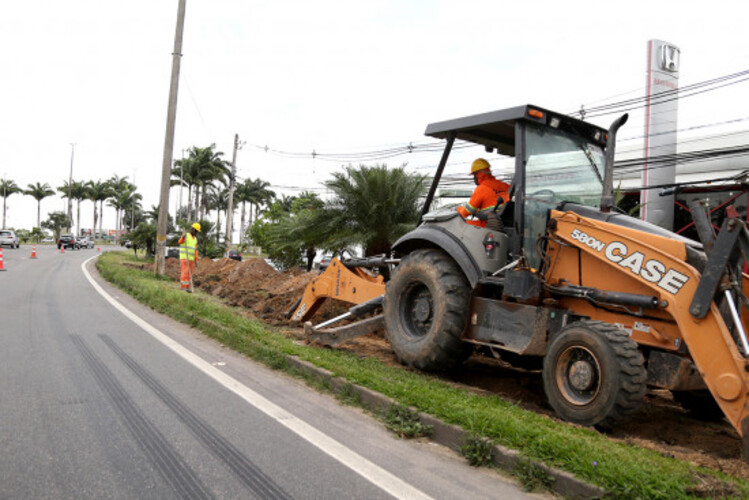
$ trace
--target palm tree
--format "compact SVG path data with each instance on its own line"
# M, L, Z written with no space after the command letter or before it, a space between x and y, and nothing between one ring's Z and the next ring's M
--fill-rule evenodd
M37 227L41 227L40 214L40 208L41 202L44 198L55 195L55 193L47 183L43 184L43 185L38 182L35 184L28 184L28 189L24 191L24 194L31 196L36 199L38 204L37 215Z
M182 185L187 187L187 205L188 209L187 214L187 219L189 220L190 213L189 209L191 205L191 197L193 182L190 169L188 164L190 160L187 158L175 160L171 172L170 186ZM181 205L177 210L183 209Z
M213 209L217 211L216 236L216 241L218 244L221 231L221 213L222 209L225 213L228 209L229 188L226 187L222 189L212 188L207 192L206 201L208 210Z
M253 206L255 209L255 215L257 215L258 208L263 205L269 205L275 197L275 192L269 190L270 184L258 178L254 180L246 179L241 185L241 191L240 199L242 203L241 218L241 224L240 233L243 237L245 233L245 204L250 203L249 218L249 225L251 226L253 222ZM291 211L291 201L289 201L287 211ZM283 199L294 199L283 195Z
M88 186L86 182L80 181L75 181L72 183L71 196L76 202L76 227L79 235L81 233L80 216L80 201L88 199Z
M392 243L416 224L420 208L420 199L425 187L425 177L406 173L404 167L388 169L386 165L378 165L371 167L362 165L358 168L346 167L345 173L337 172L333 174L333 179L324 183L336 196L322 211L317 211L320 215L315 222L319 230L328 234L333 248L340 248L360 244L364 246L365 256L390 253Z
M130 212L130 230L134 229L135 217L136 211L139 211L141 207L140 201L143 196L135 191L135 186L130 185L133 189L127 188L123 191L117 192L114 197L110 199L109 204L117 210L117 225L118 235L123 226L127 226L127 220L126 216L128 211Z
M143 214L147 221L156 222L157 222L158 218L159 206L155 205L151 205L151 209L147 211L146 210Z
M99 223L99 230L100 238L103 237L102 232L102 223L103 217L99 217L99 213L103 215L103 203L109 196L110 187L107 183L100 180L95 181L89 181L87 185L88 189L88 199L94 203L93 226L94 237L95 239L97 224L97 220ZM97 202L101 205L101 211L97 209Z
M12 180L3 178L0 182L0 190L2 194L3 200L3 214L2 229L6 229L6 211L7 207L6 205L7 197L19 192L22 192L22 189Z
M318 248L325 247L330 236L319 230L319 218L316 212L324 208L324 204L315 193L305 192L293 198L291 204L291 212L293 216L282 219L280 223L275 226L271 232L278 242L277 235L281 234L281 241L286 240L286 244L293 242L292 247L287 247L290 251L293 246L302 248L306 261L307 272L311 271Z
M104 200L109 200L108 205L116 209L116 233L118 238L120 236L121 226L121 211L125 208L123 203L127 203L127 196L123 197L123 193L135 191L136 187L127 180L128 176L120 177L114 174L107 182L109 189L107 198Z
M107 205L115 209L115 220L116 222L115 229L117 237L121 236L120 232L121 228L121 211L123 208L122 192L119 193L111 192L107 200Z
M183 180L189 188L188 195L189 204L193 186L195 189L195 218L203 220L206 207L203 199L209 186L215 186L218 181L226 187L231 172L225 161L220 158L224 153L214 151L215 143L206 148L194 147L190 148L188 158L176 161L175 164L183 166ZM175 167L172 171L172 176L179 176L179 169Z
M61 194L62 199L67 199L69 196L72 201L72 189L73 183L69 182L70 181L65 180L62 185L57 187L57 191ZM72 222L72 203L68 204L69 209L68 216L68 220ZM70 228L69 225L66 229L66 231L70 232Z

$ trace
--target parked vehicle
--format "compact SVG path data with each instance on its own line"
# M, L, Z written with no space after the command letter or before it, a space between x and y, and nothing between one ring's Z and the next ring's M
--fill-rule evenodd
M93 248L94 246L93 242L86 236L80 236L76 238L80 248Z
M226 258L227 258L238 261L242 261L242 255L238 250L232 249L226 253Z
M179 248L177 247L165 247L165 258L174 258L179 259Z
M20 247L19 239L15 232L11 230L0 230L0 246L6 245L16 249Z
M70 234L61 234L58 240L57 245L58 249L65 248L71 248L76 250L80 249L80 245L74 235Z
M329 266L331 261L333 257L332 255L324 255L318 264L318 269L320 270L324 270Z

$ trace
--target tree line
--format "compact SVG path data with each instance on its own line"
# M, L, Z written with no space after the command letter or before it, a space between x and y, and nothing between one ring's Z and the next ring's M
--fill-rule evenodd
M142 197L137 191L137 187L128 181L126 177L114 176L108 180L64 182L56 191L47 183L36 182L32 184L28 184L26 189L22 189L12 179L0 179L0 195L3 199L2 229L6 229L7 198L18 193L34 198L37 203L37 221L35 226L29 234L39 237L45 236L42 228L51 230L55 238L59 237L60 231L71 228L73 220L64 212L50 212L46 220L42 221L41 216L41 205L43 200L58 193L65 199L69 199L76 202L76 227L81 228L80 215L80 205L82 201L92 201L94 205L92 232L102 233L102 215L105 203L116 210L117 230L126 212L134 215L135 211L141 209L140 201Z
M425 177L405 172L405 165L391 169L384 165L349 167L323 183L331 194L330 199L322 201L316 193L304 192L297 196L276 195L267 182L257 178L235 182L234 205L240 212L240 250L258 246L281 268L301 265L309 269L319 252L331 253L361 248L365 256L388 253L393 242L416 224L425 185ZM226 250L222 227L226 220L232 175L230 165L213 144L207 147L192 147L185 158L176 160L171 171L171 186L182 186L186 198L177 211L175 220L169 216L167 246L175 245L178 234L193 222L199 221L203 229L199 242L200 255L219 258ZM102 216L105 204L116 211L116 233L124 232L135 248L152 255L154 251L158 206L143 211L141 195L127 177L114 176L107 180L65 182L56 189L61 196L76 201L76 227L80 228L80 204L86 201L94 202L93 232L102 236ZM3 198L3 225L4 229L7 198L17 193L33 197L37 202L37 226L27 235L37 239L43 236L42 227L51 230L56 239L64 228L68 228L73 224L65 212L50 212L46 220L41 220L41 202L56 192L47 184L35 183L22 190L13 180L1 179L0 194Z

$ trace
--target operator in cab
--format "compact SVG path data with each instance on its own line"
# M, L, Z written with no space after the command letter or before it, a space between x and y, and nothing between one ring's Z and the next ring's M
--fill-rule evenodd
M478 158L472 164L471 169L471 173L477 186L468 202L456 209L465 220L472 215L477 215L481 212L493 209L500 200L502 204L508 201L510 185L495 178L491 173L488 161L482 158ZM481 227L486 227L486 220L475 219L473 220L466 220L467 223Z

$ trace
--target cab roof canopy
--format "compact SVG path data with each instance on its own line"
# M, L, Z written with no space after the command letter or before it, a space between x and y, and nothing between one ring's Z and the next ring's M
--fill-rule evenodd
M431 137L446 139L453 134L458 139L483 145L488 151L495 150L500 154L508 156L515 156L515 124L519 121L523 121L561 129L587 139L604 147L607 130L560 113L556 113L534 105L526 105L429 124L424 134Z

